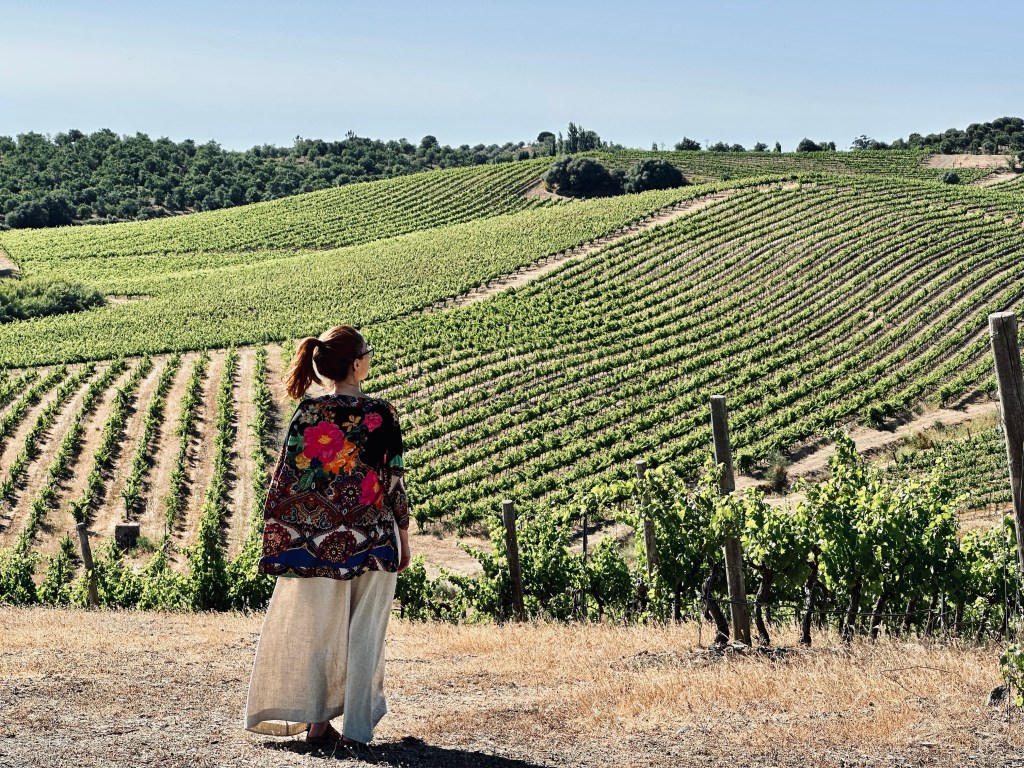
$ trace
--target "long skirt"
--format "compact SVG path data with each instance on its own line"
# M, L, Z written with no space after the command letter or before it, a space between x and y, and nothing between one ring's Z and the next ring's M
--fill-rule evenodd
M244 717L244 728L253 732L277 736L296 735L306 730L309 724L330 720L344 714L342 734L365 744L372 740L373 729L388 710L383 690L385 638L397 582L397 572L368 571L352 579L340 580L327 577L278 577L264 618L252 668Z

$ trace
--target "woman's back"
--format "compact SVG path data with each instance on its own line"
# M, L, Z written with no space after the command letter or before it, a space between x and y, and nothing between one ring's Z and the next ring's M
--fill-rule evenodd
M368 570L397 571L397 528L407 528L410 521L403 480L402 437L396 410L388 401L375 397L333 394L302 400L296 407L270 483L265 509L264 547L258 572L278 575L325 576L341 579L350 578Z

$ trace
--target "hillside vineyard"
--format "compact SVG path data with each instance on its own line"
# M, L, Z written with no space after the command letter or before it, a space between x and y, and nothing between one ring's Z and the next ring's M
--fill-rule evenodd
M736 464L744 472L838 424L879 421L924 402L949 404L974 393L994 391L986 319L990 312L1017 307L1024 292L1024 195L1019 184L988 188L942 185L918 152L839 157L710 157L710 153L661 153L707 177L731 175L728 181L601 199L551 202L524 195L547 166L534 161L419 174L223 211L138 224L0 233L0 244L25 273L72 279L136 301L0 327L0 530L0 547L54 556L83 521L98 547L121 521L136 521L150 542L164 541L172 566L184 569L186 547L231 561L259 545L261 492L282 426L292 413L281 381L296 339L337 323L356 323L378 351L365 391L396 403L404 433L410 510L421 528L443 523L463 527L496 519L503 499L514 499L523 513L568 502L595 484L629 479L637 457L696 476L712 445L706 405L710 394L726 395ZM565 260L536 279L463 306L444 307L445 300L612 232L610 242ZM710 203L655 227L643 221L668 206L715 195Z

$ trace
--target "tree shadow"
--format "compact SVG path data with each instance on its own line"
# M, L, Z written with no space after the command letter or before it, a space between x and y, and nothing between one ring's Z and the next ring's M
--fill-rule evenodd
M340 743L327 745L310 745L301 740L263 742L266 748L327 759L353 761L358 759L359 764L389 766L400 768L415 766L419 768L546 768L543 764L492 755L477 751L447 748L431 745L417 737L407 736L395 742L373 743L367 747L351 750Z

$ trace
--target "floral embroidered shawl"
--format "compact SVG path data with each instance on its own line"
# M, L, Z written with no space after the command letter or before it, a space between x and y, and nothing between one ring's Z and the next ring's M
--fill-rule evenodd
M409 527L409 513L405 493L402 437L397 412L387 400L364 396L330 395L302 400L295 409L271 479L264 511L263 551L258 564L258 573L287 576L353 578L368 570L397 571L398 544L395 529Z

